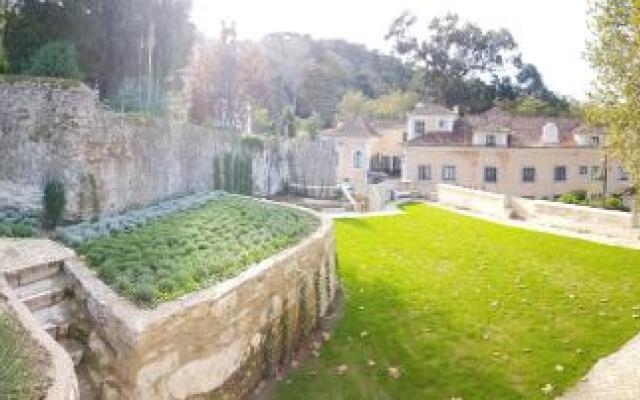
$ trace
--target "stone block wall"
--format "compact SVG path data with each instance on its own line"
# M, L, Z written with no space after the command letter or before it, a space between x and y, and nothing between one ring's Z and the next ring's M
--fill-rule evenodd
M242 399L252 392L260 382L274 376L278 370L287 367L295 350L308 338L322 316L327 314L339 291L335 267L335 253L332 223L324 219L317 231L297 245L251 267L237 277L179 300L161 305L154 310L141 310L120 298L100 281L78 260L67 262L66 271L77 281L76 293L83 301L94 327L89 337L89 363L91 374L104 399Z
M165 119L130 116L114 113L102 107L95 92L79 82L38 78L0 77L0 208L40 209L44 183L50 179L58 179L66 185L68 218L88 218L117 213L126 209L149 204L169 197L213 189L213 159L216 154L238 150L242 145L237 135ZM301 140L282 142L263 150L253 149L253 185L256 193L268 195L281 191L289 182L304 183L308 185L335 184L333 150L321 143Z

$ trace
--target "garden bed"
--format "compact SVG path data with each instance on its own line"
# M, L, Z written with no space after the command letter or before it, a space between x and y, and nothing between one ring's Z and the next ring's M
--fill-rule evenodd
M27 238L37 236L39 223L36 217L32 215L25 214L15 210L2 210L0 213L0 238L4 237Z
M171 301L189 293L208 287L238 274L248 266L264 259L298 242L316 229L320 221L311 214L301 210L242 197L217 193L210 196L195 196L201 200L192 202L187 198L167 205L155 206L154 211L144 210L138 211L131 216L123 216L93 225L89 224L62 231L63 238L73 244L79 254L85 257L89 267L97 272L99 277L121 295L143 308L152 308L161 303ZM166 210L158 216L157 210ZM184 206L175 206L176 202Z

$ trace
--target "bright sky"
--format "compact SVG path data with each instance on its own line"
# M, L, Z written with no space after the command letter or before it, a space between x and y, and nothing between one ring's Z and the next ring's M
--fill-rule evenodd
M219 33L221 20L236 21L239 39L259 39L267 33L289 31L309 34L315 38L339 38L359 43L388 52L389 48L383 38L392 20L405 10L409 10L419 17L419 24L425 25L433 16L441 16L449 12L458 13L462 19L476 23L485 29L504 27L511 31L519 45L525 61L534 63L540 69L549 88L563 94L584 99L589 88L592 74L583 55L588 32L586 25L587 0L538 0L534 1L514 0L368 0L194 0L193 19L200 30L208 37L216 37Z

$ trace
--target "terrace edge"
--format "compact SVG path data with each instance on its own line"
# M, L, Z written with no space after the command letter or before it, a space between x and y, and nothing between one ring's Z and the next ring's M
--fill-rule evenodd
M121 297L97 277L79 257L65 261L65 271L75 281L74 291L93 327L89 335L89 375L104 399L128 398L181 398L245 398L263 381L276 375L278 370L285 369L295 349L301 347L321 318L327 315L338 297L340 286L335 269L335 247L332 220L306 208L264 200L254 200L302 210L314 216L320 223L316 230L293 246L249 267L237 276L150 310L141 309Z

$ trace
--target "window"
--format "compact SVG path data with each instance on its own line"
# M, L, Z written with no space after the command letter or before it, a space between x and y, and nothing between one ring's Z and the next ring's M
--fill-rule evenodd
M598 136L592 136L591 139L591 144L594 146L599 146L600 144L600 137Z
M417 134L424 134L426 130L425 127L425 122L423 121L415 121L414 124L414 133Z
M431 166L429 165L420 165L418 168L418 179L421 181L428 181L432 179L432 173Z
M618 166L617 170L618 178L621 181L628 181L628 175L622 166Z
M566 181L566 170L567 172L566 166L556 166L554 169L554 180L557 182L561 182Z
M456 167L454 166L444 166L442 170L442 180L445 181L455 181L456 179Z
M359 169L363 168L364 160L364 156L362 152L363 151L358 150L354 153L353 158L353 167Z
M485 167L484 172L484 181L487 183L493 183L497 182L497 168L495 167Z
M439 128L442 129L447 129L448 126L447 121L443 120L439 120Z
M496 146L496 136L494 135L486 135L486 146Z
M592 166L590 172L589 178L593 181L601 180L602 178L599 166Z
M588 166L580 166L579 169L579 175L584 175L582 176L588 175Z
M522 170L522 182L528 183L535 182L536 172L536 171L535 167L524 167Z

